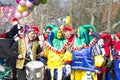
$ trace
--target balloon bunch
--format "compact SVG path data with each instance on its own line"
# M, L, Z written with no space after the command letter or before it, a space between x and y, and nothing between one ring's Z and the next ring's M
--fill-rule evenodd
M17 5L18 3L16 10L15 17L19 19L19 18L26 17L33 11L35 6L37 6L41 3L42 4L44 4L48 1L46 0L16 0Z

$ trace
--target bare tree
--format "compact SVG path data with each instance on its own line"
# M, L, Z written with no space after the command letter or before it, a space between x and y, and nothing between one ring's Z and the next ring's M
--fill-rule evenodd
M113 0L110 0L108 3L109 7L108 8L108 14L107 27L107 31L111 33L111 28L112 30L111 25L111 20L112 8L112 4Z

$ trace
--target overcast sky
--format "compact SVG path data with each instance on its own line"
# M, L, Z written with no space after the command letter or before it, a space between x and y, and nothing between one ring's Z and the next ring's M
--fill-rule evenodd
M0 0L1 2L6 3L16 4L15 0ZM115 1L120 1L120 0L112 0ZM67 1L69 0L65 0L63 1ZM61 1L62 0L60 0L60 1Z
M0 0L2 3L8 3L15 4L15 0Z

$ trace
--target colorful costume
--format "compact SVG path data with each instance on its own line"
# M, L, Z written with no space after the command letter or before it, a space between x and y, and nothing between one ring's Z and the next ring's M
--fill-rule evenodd
M95 67L99 67L102 66L97 64L99 63L95 61L98 60L94 57L98 56L100 58L99 54L100 56L101 52L100 49L97 43L96 42L96 38L92 38L94 37L89 34L96 31L94 26L87 24L82 26L79 27L77 32L77 36L74 40L71 48L72 50L72 60L71 64L72 68L71 80L97 80L97 77L95 71L98 69Z
M115 47L116 50L114 54L114 68L116 80L120 80L120 33L116 34L116 35L119 40L119 41L116 42Z
M13 54L16 54L15 57L17 59L16 62L16 66L18 73L18 79L22 80L26 80L25 66L23 65L25 65L29 62L35 60L36 60L36 55L42 51L42 50L39 45L38 41L36 40L37 36L37 33L35 32L37 32L35 28L31 27L29 27L25 34L26 34L24 38L18 40L16 44L14 44L11 48L15 53ZM19 58L19 55L22 55L22 58Z
M46 68L47 70L47 74L48 80L61 80L66 76L66 72L67 72L65 67L65 63L66 64L71 61L72 55L71 53L67 51L68 42L67 41L62 34L62 31L60 30L56 27L52 30L52 37L51 41L49 40L45 41L44 44L45 49L44 56L47 57L47 64Z
M112 70L109 69L111 65L113 59L112 56L112 40L111 35L106 33L102 33L101 36L101 38L98 42L99 46L100 45L102 53L102 55L105 59L106 61L105 65L101 68L101 78L99 74L99 80L103 80L101 79L108 80L112 80L112 76L110 75L110 71ZM112 75L113 75L113 74L112 73Z

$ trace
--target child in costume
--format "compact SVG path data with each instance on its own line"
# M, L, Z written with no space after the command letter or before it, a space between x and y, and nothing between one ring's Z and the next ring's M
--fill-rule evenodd
M44 28L44 31L46 31L42 34L38 36L39 40L39 43L41 47L43 46L43 42L47 40L48 38L49 33L53 30L51 29L54 29L55 25L51 24L47 24Z
M72 57L71 68L72 66L71 80L97 80L96 70L97 72L98 70L98 68L102 66L104 62L104 60L102 56L101 55L101 51L99 46L96 42L96 38L94 38L91 34L94 32L96 32L96 30L94 26L92 25L87 24L82 26L81 26L78 28L77 35L74 40L71 48L72 52Z
M45 48L44 52L44 56L47 58L46 73L47 73L46 75L48 79L46 80L61 80L65 78L65 76L70 74L71 69L70 64L72 56L72 55L71 53L67 51L68 43L68 42L64 37L61 30L57 27L55 27L52 31L51 33L53 34L49 36L52 36L52 39L50 40L45 41L44 44L44 50Z

